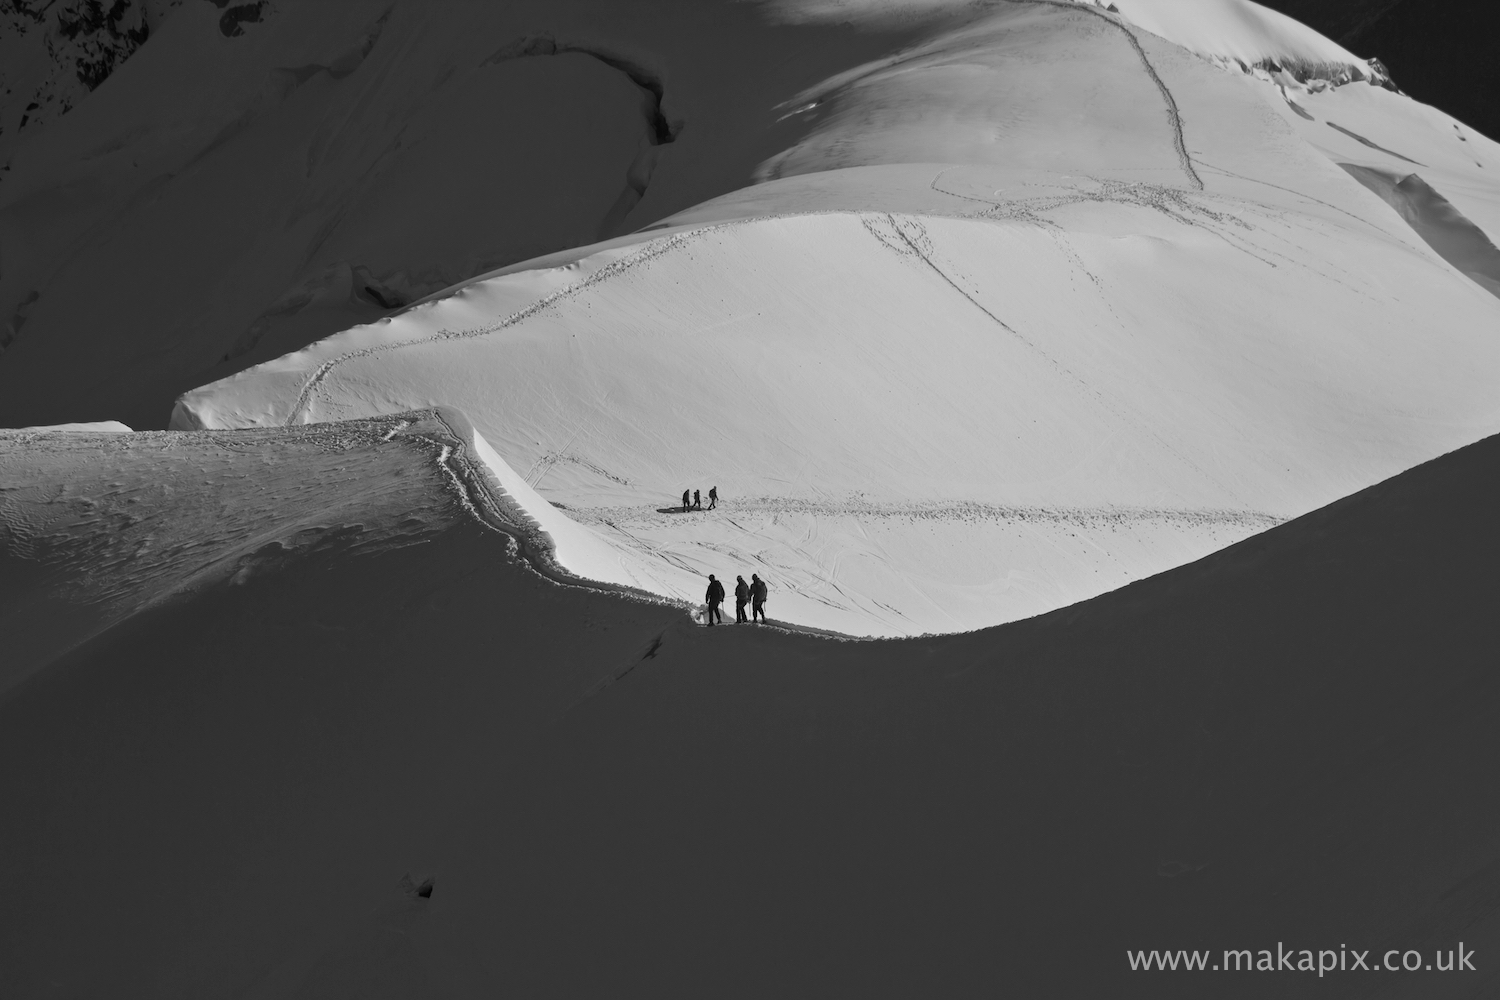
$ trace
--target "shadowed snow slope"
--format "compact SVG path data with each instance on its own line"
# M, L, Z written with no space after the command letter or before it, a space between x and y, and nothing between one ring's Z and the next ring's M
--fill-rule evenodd
M1381 974L1382 997L1476 997L1493 995L1500 804L1484 791L1500 780L1494 567L1500 560L1500 440L1489 439L1192 564L1064 611L960 637L850 642L752 626L700 629L673 607L551 582L529 569L525 529L509 537L480 522L438 458L456 441L420 415L350 425L182 435L56 435L6 450L8 481L68 483L67 504L38 534L57 538L55 548L19 552L14 528L0 538L11 563L47 574L78 545L108 584L157 565L175 596L129 614L0 697L0 992L17 997L916 996L1262 997L1265 974L1129 972L1126 949L1307 948L1477 950L1477 974ZM1278 976L1278 996L1368 996L1367 974ZM195 558L166 533L183 521L211 552ZM322 516L294 502L300 483L321 480ZM132 560L104 556L149 535L162 544ZM37 600L73 600L54 583L37 582ZM28 622L0 621L6 649ZM32 503L2 492L5 516Z
M1336 165L1348 137L1293 110L1288 83L1263 71L1231 71L1091 6L1025 2L929 23L903 47L787 96L781 112L801 131L757 170L762 183L712 199L631 236L505 268L404 311L184 395L173 426L230 428L373 416L443 403L464 411L501 460L572 520L662 569L632 582L677 599L697 599L703 574L759 573L804 603L780 606L785 619L853 634L912 634L972 629L1054 609L1196 557L1500 429L1500 301L1443 258L1391 208ZM1457 124L1388 90L1286 78L1312 107L1360 109L1349 121L1418 159L1442 140L1445 172L1429 182L1481 230L1494 233L1498 147L1478 137L1461 141L1480 167L1457 162ZM714 513L679 510L682 489L716 486L725 500Z
M183 589L211 581L241 582L311 548L327 545L354 551L422 541L446 521L432 510L441 504L442 471L422 456L439 451L412 420L390 419L303 428L300 433L257 431L235 434L101 433L97 429L0 431L0 630L6 655L0 663L0 692L9 689L62 652L144 608L176 598Z
M234 5L264 16L223 31L224 5L193 0L152 29L151 40L72 112L19 140L0 185L0 426L115 418L137 427L162 427L177 393L364 321L483 271L627 230L748 183L755 166L797 134L773 106L819 79L899 45L903 33L862 33L847 25L793 27L769 23L757 6L732 0L564 0L355 0Z

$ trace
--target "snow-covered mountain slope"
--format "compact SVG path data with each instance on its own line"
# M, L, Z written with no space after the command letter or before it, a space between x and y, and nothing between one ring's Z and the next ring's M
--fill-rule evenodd
M142 46L171 10L184 0L110 0L8 0L0 6L0 178L9 169L11 154L23 138L35 135L49 123L75 107ZM264 8L265 0L240 6Z
M6 652L0 665L0 695L69 649L147 609L178 600L197 587L227 583L235 585L313 550L333 549L352 554L417 543L454 521L431 420L417 417L237 434L126 433L129 428L101 426L0 431L0 644Z
M1295 71L1340 81L1359 80L1385 81L1384 71L1292 18L1248 0L1114 0L1114 6L1134 25L1199 54L1247 67L1273 64Z
M1500 439L1491 439L1196 563L1044 618L957 637L845 643L762 628L695 629L676 609L545 580L461 504L419 427L388 421L242 432L122 436L28 448L10 469L68 492L43 532L106 547L94 578L141 576L128 544L153 534L161 548L139 556L193 584L98 634L0 699L0 985L7 996L299 997L862 996L1190 997L1260 995L1263 977L1131 973L1124 950L1308 947L1475 949L1480 963L1500 945L1495 899L1500 799L1477 792L1500 780L1493 571L1500 558ZM1489 977L1380 974L1386 996L1490 996ZM249 522L261 537L212 573L190 572ZM0 620L0 647L9 652L25 621ZM1304 974L1309 996L1328 996L1330 980ZM35 507L1 491L0 510ZM1332 984L1365 990L1353 972Z
M786 145L799 129L774 106L817 80L901 45L910 28L868 31L848 25L790 25L769 21L758 6L731 0L665 0L645 5L592 0L474 3L467 0L293 0L224 7L198 0L176 8L143 46L80 105L16 146L0 188L0 426L118 418L135 427L163 428L179 392L296 348L490 269L627 231L748 183L756 165ZM255 5L260 19L223 28L226 14Z
M811 605L783 611L787 620L864 635L969 629L1043 612L1178 564L1500 429L1500 301L1438 253L1383 200L1338 166L1338 149L1310 144L1276 80L1179 47L1094 6L1026 2L934 24L904 47L787 96L780 110L802 133L759 167L760 184L713 199L629 237L516 266L182 397L173 426L237 427L359 417L445 403L464 411L503 461L575 522L662 568L655 581L620 568L606 578L689 600L699 597L670 576L757 572ZM1412 147L1430 142L1437 113L1362 82L1325 90L1331 99L1394 109L1382 119ZM1451 201L1489 227L1482 171L1500 171L1496 146L1473 138L1472 196L1455 189ZM713 513L676 511L682 489L716 486L725 501Z
M1388 202L1438 252L1480 284L1500 296L1500 186L1494 178L1500 145L1432 108L1376 88L1300 86L1285 78L1276 81L1284 99L1280 110L1308 143L1345 167L1355 177ZM1417 177L1405 187L1426 193L1392 197L1388 187Z

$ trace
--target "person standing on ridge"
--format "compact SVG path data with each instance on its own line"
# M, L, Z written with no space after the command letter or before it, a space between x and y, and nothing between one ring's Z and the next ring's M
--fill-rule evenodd
M698 510L702 510L700 493L697 489L692 491L693 501L693 509Z
M750 588L741 574L737 579L737 585L735 589L736 605L736 623L747 623L745 608L750 598ZM713 495L711 491L711 500Z
M766 583L759 578L757 574L752 574L751 594L752 602L752 623L758 619L762 624L766 622L764 608L767 598L768 589Z
M706 594L706 600L708 608L706 624L710 626L714 625L716 616L719 623L722 623L722 614L719 610L719 606L725 598L725 591L722 585L713 574L709 574L709 583Z
M689 491L685 489L682 498L682 509L685 513L689 508Z
M710 488L709 495L709 503L708 510L712 510L716 508L718 498L716 486Z

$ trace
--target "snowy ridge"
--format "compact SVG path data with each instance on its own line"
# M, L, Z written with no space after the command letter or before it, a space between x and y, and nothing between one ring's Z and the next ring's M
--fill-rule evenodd
M447 433L446 440L431 441L439 450L436 462L448 477L463 508L479 522L502 531L513 540L513 551L536 571L558 583L624 593L658 603L661 599L617 579L617 557L593 535L581 530L533 490L501 459L461 413L450 408L438 408L429 414Z
M494 451L463 414L451 408L440 407L428 412L407 414L409 421L429 420L441 429L434 439L403 427L398 429L408 437L425 441L435 449L435 461L447 478L461 507L476 521L507 536L512 553L534 571L556 584L685 610L701 622L703 603L692 596L702 586L699 576L652 564L637 552L591 530L545 500ZM768 624L772 630L816 633L835 638L853 638L842 633L779 620ZM619 514L593 510L585 512L583 520L614 527ZM796 595L783 595L777 602L796 615L803 600ZM1204 512L1202 517L1215 521L1223 519L1221 512Z
M1336 43L1290 17L1248 0L1113 0L1121 15L1137 26L1224 66L1236 66L1243 71L1284 69L1299 80L1318 79L1338 84L1361 81L1390 86L1390 77L1378 61L1362 59Z
M1338 83L1362 80L1389 85L1389 76L1377 60L1365 60L1293 18L1249 0L1013 0L1017 3L1079 8L1134 25L1226 67L1237 67L1244 72L1275 66L1288 69L1303 79L1313 78ZM792 22L857 20L874 25L919 22L967 15L975 5L965 0L768 0L768 5L782 17Z
M67 432L95 432L128 433L132 432L132 428L120 421L106 420L108 421L78 422L50 425L42 425L19 428L14 430L0 429L0 434Z

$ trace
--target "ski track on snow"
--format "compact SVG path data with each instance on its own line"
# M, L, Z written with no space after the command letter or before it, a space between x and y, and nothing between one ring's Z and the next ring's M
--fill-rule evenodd
M1134 426L1146 436L1154 440L1170 455L1228 496L1234 497L1236 493L1161 435L1123 409L1090 382L1002 320L953 280L930 256L931 250L925 249L906 232L893 214L883 212L882 217L905 245L906 249L893 244L872 225L867 215L861 214L860 219L867 231L886 248L904 257L916 257L973 305L1077 386L1081 392L1091 397L1122 424ZM931 243L930 236L918 218L908 216L903 218L918 231L921 243ZM1219 214L1193 205L1207 215L1217 218ZM1181 199L1181 192L1163 189Z
M1122 31L1139 57L1143 66L1160 93L1165 104L1168 118L1174 137L1174 143L1181 167L1195 188L1200 191L1204 189L1204 185L1195 168L1185 143L1183 121L1176 101L1170 90L1154 68L1138 39L1126 24L1102 11L1082 3L1071 3L1060 0L1018 0L1018 2L1049 6L1072 11L1081 10L1098 17L1113 25Z
M828 501L775 497L758 497L720 503L720 509L728 516L789 514L815 516L848 516L867 519L898 519L948 521L999 521L1064 524L1095 529L1114 529L1150 522L1196 527L1217 525L1263 530L1284 522L1285 518L1258 511L1209 508L1100 507L1096 508L993 504L974 501L923 501L904 503L880 503L856 499ZM620 530L620 522L665 524L685 513L703 515L708 511L662 513L648 506L570 507L568 512L577 522L607 524Z
M462 339L486 335L520 322L562 300L573 296L600 282L667 252L697 236L754 220L735 220L672 235L660 241L653 240L636 253L611 263L579 282L551 293L494 325L467 331L445 331L417 340L360 349L323 362L306 380L284 424L292 426L310 405L313 395L335 368L349 361L405 347L447 339ZM1126 37L1162 97L1173 136L1174 147L1182 169L1196 190L1204 191L1204 184L1197 172L1185 142L1182 116L1174 96L1155 69L1138 39L1125 23L1085 4L1069 3L1062 0L1015 0L1019 2L1048 6L1071 11L1083 11L1098 17L1120 30ZM976 306L988 313L987 309L975 302Z
M447 480L455 501L462 511L483 527L505 536L511 556L549 582L566 587L622 597L644 603L677 609L695 620L699 607L687 601L657 594L640 587L579 577L557 560L554 540L495 479L481 460L473 458L463 436L437 410L422 411L441 427L439 438L407 430L399 432L402 438L425 444ZM765 627L781 632L818 636L843 641L880 641L874 637L850 635L827 629L778 621L766 623ZM615 525L610 526L650 550L654 547ZM656 552L669 563L676 564L664 553Z
M296 424L307 409L319 387L337 367L350 361L374 356L387 352L445 340L468 339L489 335L519 323L566 299L571 298L594 286L705 235L756 220L734 220L698 228L649 241L633 253L605 265L582 280L548 294L496 323L475 329L456 331L441 330L427 337L357 349L328 360L319 365L304 383L284 425L289 426Z

